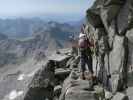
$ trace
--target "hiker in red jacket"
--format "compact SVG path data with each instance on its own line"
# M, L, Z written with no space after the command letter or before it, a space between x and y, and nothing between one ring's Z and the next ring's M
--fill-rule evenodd
M93 75L92 61L92 57L91 53L92 55L91 48L89 48L94 46L89 40L87 37L87 35L82 32L81 32L79 36L79 43L78 41L79 46L80 60L81 65L82 79L85 79L85 73L86 69L85 65L86 67L86 63L91 74L92 77Z

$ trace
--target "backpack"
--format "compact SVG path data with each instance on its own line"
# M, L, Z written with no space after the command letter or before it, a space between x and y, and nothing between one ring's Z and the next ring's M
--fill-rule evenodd
M83 39L79 39L79 44L78 42L81 54L82 56L82 54L85 55L89 55L93 54L88 44L88 41L86 39L82 38Z
M80 48L87 48L87 43L86 39L82 38L83 39L79 39L79 43L78 43Z

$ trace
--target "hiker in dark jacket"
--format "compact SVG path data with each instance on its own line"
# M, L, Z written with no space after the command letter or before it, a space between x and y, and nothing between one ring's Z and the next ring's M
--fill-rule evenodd
M86 63L91 74L92 77L93 75L92 60L91 50L90 47L94 45L93 44L92 45L86 35L86 33L85 35L82 31L79 36L79 43L78 41L79 46L80 60L81 65L81 69L82 79L85 79Z

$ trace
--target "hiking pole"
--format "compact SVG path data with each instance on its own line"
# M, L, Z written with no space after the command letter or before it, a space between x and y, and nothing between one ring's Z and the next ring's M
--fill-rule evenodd
M96 57L96 77L98 73L97 73L98 61L98 57Z
M109 84L110 79L111 77L110 70L110 66L109 59L110 61L109 56L109 52L107 53L108 57L108 68L107 72L108 70L107 80L107 84L106 84L109 89L110 90L111 90Z

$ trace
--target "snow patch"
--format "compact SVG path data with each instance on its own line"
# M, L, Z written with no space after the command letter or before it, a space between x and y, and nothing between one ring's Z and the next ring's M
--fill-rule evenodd
M10 92L9 97L8 95L9 100L13 100L22 95L23 95L24 92L22 91L18 91L14 90Z
M23 74L21 74L19 75L17 80L20 81L24 79L25 75Z

